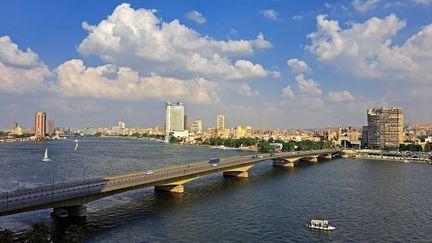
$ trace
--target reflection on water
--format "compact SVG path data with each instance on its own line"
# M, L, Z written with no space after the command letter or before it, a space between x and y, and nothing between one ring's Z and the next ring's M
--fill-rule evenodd
M337 159L316 163L301 162L293 169L273 168L269 160L250 169L249 178L223 178L221 174L212 175L187 183L183 194L155 193L151 187L119 194L88 204L89 217L79 222L68 222L52 219L49 215L50 210L43 210L0 218L0 227L24 228L39 220L51 223L59 239L65 228L71 223L79 224L87 229L86 241L91 242L154 242L195 242L246 241L257 242L268 241L275 242L334 241L339 242L386 241L427 241L432 237L431 214L432 193L430 174L432 169L431 165L344 159ZM73 143L69 141L43 144L0 144L0 166L12 171L0 170L1 190L11 190L16 176L21 176L23 185L49 184L45 177L48 172L46 168L27 169L30 164L41 162L39 156L48 145L52 160L57 161L56 168L56 180L65 181L82 178L82 166L77 166L85 162L90 176L103 176L110 172L121 173L142 169L147 169L187 162L204 160L213 157L244 154L236 151L227 151L198 147L165 145L138 140L100 139L83 139L77 154L73 154ZM335 232L326 233L308 230L305 225L311 218L326 218L337 228Z

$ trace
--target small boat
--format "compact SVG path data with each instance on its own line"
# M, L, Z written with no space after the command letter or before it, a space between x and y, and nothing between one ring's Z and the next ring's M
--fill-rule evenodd
M41 160L44 162L50 162L51 160L50 158L49 160L48 153L47 147L45 151L44 158Z
M74 149L74 151L77 151L79 143L77 141Z
M335 230L335 227L329 225L329 221L328 220L324 220L314 219L308 224L306 224L307 227L311 229L322 230L327 231L331 231Z

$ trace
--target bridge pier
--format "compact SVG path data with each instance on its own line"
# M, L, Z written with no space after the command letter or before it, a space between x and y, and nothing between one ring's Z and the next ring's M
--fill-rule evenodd
M182 179L169 183L155 186L154 188L156 192L160 191L164 192L183 193L184 191L184 184L197 178L199 177L193 177L195 178Z
M171 192L176 193L183 193L184 191L184 186L182 185L162 185L160 186L155 186L155 191Z
M223 172L223 176L226 177L234 177L247 178L248 176L248 172L246 171L226 171L228 172Z
M285 159L280 159L282 160L275 159L277 160L273 160L273 166L275 167L279 167L294 168L295 166L295 165L294 161L289 160Z
M305 158L301 158L301 160L305 161L314 162L312 163L317 163L318 162L318 158L316 157L303 157Z
M250 166L245 166L230 170L226 171L223 172L223 176L226 177L232 177L247 178L248 176L248 170L255 165L248 165Z
M71 206L65 207L53 208L53 215L59 218L64 218L73 216L74 217L86 217L87 215L87 210L86 206L81 205L79 206Z
M320 156L320 158L331 159L333 158L332 154L325 154L327 155Z

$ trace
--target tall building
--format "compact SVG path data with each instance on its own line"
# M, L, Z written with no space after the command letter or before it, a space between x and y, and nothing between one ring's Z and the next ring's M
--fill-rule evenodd
M167 102L165 105L166 121L165 125L166 129L165 128L166 133L178 131L184 131L185 129L184 124L185 126L184 115L184 104L180 102L176 103Z
M193 121L191 129L192 132L196 134L201 134L202 132L202 120L198 120L200 119Z
M189 126L188 128L188 118L187 114L184 114L184 130L188 130Z
M54 121L52 120L47 120L47 133L49 134L53 134L54 132Z
M118 125L119 129L123 129L126 128L125 123L126 122L120 121L119 120Z
M217 116L217 120L216 129L219 130L223 130L225 128L224 123L224 115L219 115Z
M44 112L36 112L35 115L35 127L34 125L35 131L35 135L37 139L40 139L45 137L46 133L46 113Z
M13 131L18 127L18 123L15 121L13 123L12 121L11 127L12 132Z
M243 127L241 126L237 126L233 128L232 129L232 137L237 139L242 138L242 137L247 138L252 136L252 127L248 126Z
M369 148L377 149L390 148L398 148L403 141L403 112L402 108L372 108L367 110L367 119L368 123L365 133L367 141L365 145Z

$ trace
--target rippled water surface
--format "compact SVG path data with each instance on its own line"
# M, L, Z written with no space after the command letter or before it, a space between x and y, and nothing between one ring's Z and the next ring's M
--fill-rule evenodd
M220 173L186 183L184 194L156 193L150 188L123 193L87 204L89 214L86 219L75 223L83 225L87 229L86 242L304 242L332 241L337 242L362 242L366 241L383 242L429 242L432 237L432 165L422 164L344 159L334 159L313 164L301 161L294 169L273 168L269 160L250 169L249 178L223 178ZM0 191L7 191L51 183L78 180L89 177L98 177L204 160L209 158L239 155L246 152L230 151L202 147L167 145L135 139L103 138L80 139L78 151L73 152L74 140L42 143L0 143ZM33 222L44 221L52 225L58 238L70 222L60 222L48 216L51 209L0 217L0 227L18 230L30 227ZM311 218L327 218L337 230L329 233L310 231L304 226ZM46 147L55 166L47 166L40 161Z

